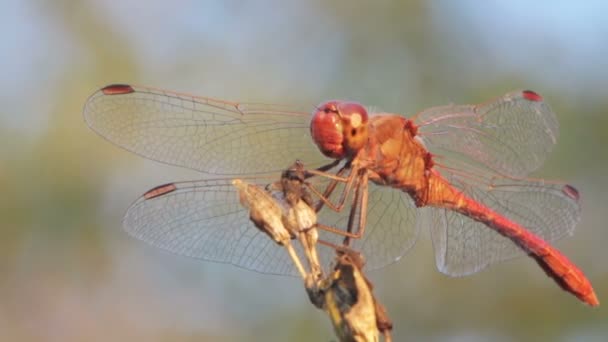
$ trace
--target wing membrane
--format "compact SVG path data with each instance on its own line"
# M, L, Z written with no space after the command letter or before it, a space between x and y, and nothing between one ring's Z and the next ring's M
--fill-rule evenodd
M452 184L474 199L514 221L549 242L555 241L564 236L572 234L580 218L580 207L577 197L570 192L571 187L562 183L550 183L540 180L520 180L497 178L483 182L472 183L452 174L450 178ZM437 267L441 272L454 276L460 276L475 273L492 264L525 254L515 243L497 233L492 229L459 213L440 208L426 208L423 213L430 216L432 237L435 250Z
M539 95L531 91L515 91L488 102L476 105L452 105L431 108L423 111L415 116L419 129L420 135L430 152L437 156L439 162L449 167L455 162L479 168L485 168L504 176L519 178L524 177L541 166L557 141L559 125L555 115Z
M419 228L417 224L418 212L411 198L400 191L384 186L380 186L370 183L369 188L369 206L367 212L367 223L365 233L360 239L352 239L351 247L363 254L366 261L366 270L379 269L400 259L415 243L418 236ZM337 213L325 207L319 214L318 222L345 230L348 225L348 216L352 206L346 206L342 212ZM320 230L320 238L338 245L342 244L343 237L338 235ZM330 199L335 203L343 187L338 187Z
M170 192L151 197L144 195L131 205L124 218L123 223L125 230L131 235L154 246L176 254L215 262L228 263L251 270L263 273L298 276L298 274L291 260L285 250L274 242L265 234L259 231L249 220L249 213L239 202L237 192L230 180L203 180L205 181L173 183Z
M308 168L318 166L327 161L314 147L309 134L309 114L276 105L237 103L149 88L125 85L116 85L103 88L92 95L85 105L84 114L87 124L100 135L119 146L150 159L193 169L212 174L233 175L259 174L282 170L292 163L295 158L302 160Z

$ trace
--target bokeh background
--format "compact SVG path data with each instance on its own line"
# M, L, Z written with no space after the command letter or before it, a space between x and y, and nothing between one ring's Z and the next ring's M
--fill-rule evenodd
M326 341L334 339L328 318L310 305L298 280L258 274L230 266L200 262L167 254L128 237L121 229L121 217L131 201L152 186L168 181L199 178L199 174L143 160L104 141L86 127L81 112L87 96L107 83L128 82L229 99L311 105L332 98L350 99L406 115L436 104L479 102L516 88L531 88L544 95L559 117L562 136L539 176L567 180L583 193L583 217L576 234L557 245L584 270L593 283L601 301L608 303L608 234L607 223L608 163L608 3L601 1L375 1L303 1L295 3L278 1L61 1L3 1L0 26L0 341ZM608 308L588 308L561 290L528 258L513 260L467 278L449 278L436 271L430 243L425 236L402 261L370 275L394 322L396 341L604 341L608 340Z

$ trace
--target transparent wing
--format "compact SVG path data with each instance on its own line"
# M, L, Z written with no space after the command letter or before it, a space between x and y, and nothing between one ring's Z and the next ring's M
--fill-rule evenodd
M419 233L418 221L418 211L410 197L398 190L384 186L380 186L370 183L367 216L367 223L364 235L359 239L353 239L350 247L362 253L366 261L365 268L369 270L382 268L400 259L415 243ZM345 206L342 212L337 213L328 208L325 208L319 212L318 222L345 230L348 225L348 217L351 206ZM344 238L335 234L320 230L320 238L341 246ZM342 189L340 185L330 198L335 204ZM327 265L329 261L335 259L335 254L325 254L323 261Z
M112 85L100 89L89 98L84 109L85 120L92 129L108 140L130 151L153 160L189 168L212 174L235 175L257 174L283 170L297 158L303 161L307 167L316 167L328 161L315 148L309 134L310 114L303 112L290 110L279 105L245 104L183 94L167 91L128 85Z
M580 217L580 207L576 190L571 186L558 182L551 183L540 180L516 180L504 178L495 178L484 181L472 182L467 178L448 172L443 172L453 185L474 199L529 230L549 242L554 241L566 235L571 235ZM525 254L513 241L498 234L492 229L461 214L441 208L425 208L421 211L431 223L431 234L435 251L437 268L443 273L454 276L460 276L475 273L492 264Z
M297 272L285 249L275 243L265 234L260 231L249 221L249 211L240 204L236 189L229 180L207 180L203 181L171 183L150 190L130 206L123 220L124 229L131 235L154 246L176 254L215 262L228 263L251 270L263 273L298 276Z
M518 178L524 177L542 165L557 140L558 134L558 122L555 115L540 95L528 90L512 92L486 103L475 105L453 105L430 108L421 112L414 117L419 129L419 134L430 152L437 156L438 162L449 167L456 161L461 167L465 165L488 169L501 175Z

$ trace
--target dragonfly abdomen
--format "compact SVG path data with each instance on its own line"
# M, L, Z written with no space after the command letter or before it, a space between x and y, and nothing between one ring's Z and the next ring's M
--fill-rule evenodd
M546 273L550 277L564 290L571 293L584 302L592 306L598 306L599 302L589 281L580 269L563 254L540 237L517 223L509 219L451 186L442 176L435 172L430 172L429 185L426 197L426 205L446 208L457 212L483 224L505 237L509 238L514 243L533 258Z
M581 270L563 254L544 240L538 236L516 223L496 213L494 218L486 222L479 220L489 227L494 229L500 234L509 238L531 256L545 272L550 277L564 290L571 293L584 302L592 306L597 306L599 303L591 284ZM484 207L476 202L475 206L480 207ZM467 203L475 202L467 198ZM483 211L491 211L486 206Z

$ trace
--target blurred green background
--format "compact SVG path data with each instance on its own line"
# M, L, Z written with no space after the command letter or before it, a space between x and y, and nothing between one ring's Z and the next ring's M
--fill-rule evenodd
M199 178L199 174L143 160L104 141L86 127L81 114L86 97L107 83L128 82L228 99L315 105L325 99L345 98L406 115L436 104L479 102L517 88L530 88L542 93L558 115L562 133L554 152L538 176L566 180L578 187L583 199L583 218L575 235L556 244L590 277L601 301L608 305L607 153L608 139L608 27L606 2L538 1L483 2L479 1L312 1L287 4L279 0L248 3L237 1L19 1L7 1L0 12L0 223L0 341L327 341L334 338L328 319L310 305L298 280L258 274L226 265L209 264L171 255L129 238L121 229L121 217L131 201L152 186L174 180ZM452 341L608 341L608 308L588 308L560 289L527 257L508 262L467 278L449 278L436 271L429 239L424 236L414 249L398 263L370 275L395 324L395 340Z

